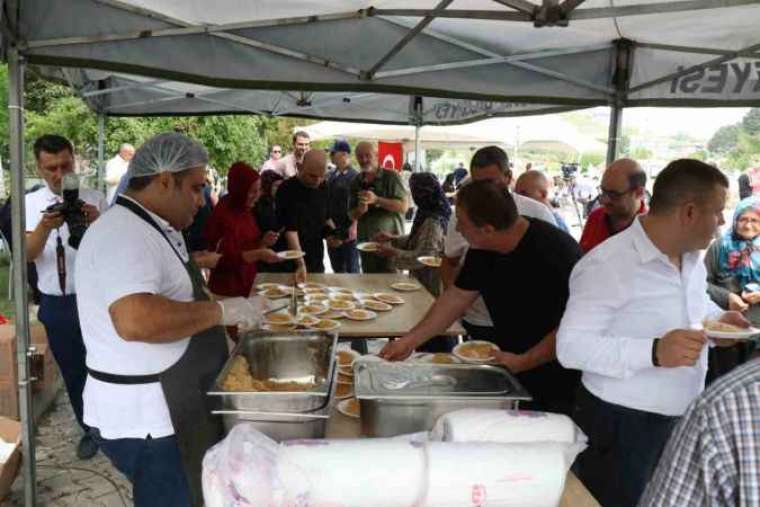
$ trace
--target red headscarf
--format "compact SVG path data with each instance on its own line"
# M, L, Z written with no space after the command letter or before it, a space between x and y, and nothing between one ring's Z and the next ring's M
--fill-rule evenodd
M242 252L260 248L261 233L253 215L246 206L247 196L251 187L259 178L259 174L249 165L243 162L237 162L230 167L228 174L228 193L221 199L204 226L204 235L211 249L223 255L211 273L209 287L213 293L225 296L249 296L256 274L256 263L246 263L242 257Z
M228 183L229 207L236 211L245 211L246 204L248 193L252 184L259 180L260 176L256 170L245 162L239 161L231 166L228 173Z

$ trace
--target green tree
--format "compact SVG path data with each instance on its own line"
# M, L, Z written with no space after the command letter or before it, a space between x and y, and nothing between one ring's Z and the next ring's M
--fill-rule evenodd
M709 151L712 153L727 153L737 145L739 132L741 128L741 124L735 124L733 125L726 125L721 127L717 130L709 141L707 146Z
M760 134L760 108L751 108L748 112L742 119L742 124L743 130L747 133L751 135L756 135Z

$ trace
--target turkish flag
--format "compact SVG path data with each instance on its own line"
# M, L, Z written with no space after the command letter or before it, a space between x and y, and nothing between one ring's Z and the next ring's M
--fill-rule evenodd
M378 146L378 161L381 168L400 171L403 163L403 148L402 143L396 143L379 141Z

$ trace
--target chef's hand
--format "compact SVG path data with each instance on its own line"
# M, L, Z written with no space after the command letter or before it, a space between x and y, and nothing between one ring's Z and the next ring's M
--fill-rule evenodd
M522 355L503 351L494 351L493 354L496 362L506 367L511 373L515 374L520 373L528 369L525 365Z
M222 254L216 252L208 251L197 251L192 253L192 256L197 266L201 268L214 269L217 265L219 260L222 256Z
M279 233L275 231L267 231L264 235L262 239L262 244L266 247L270 247L276 243L279 238Z
M401 339L392 340L387 343L377 356L390 361L398 361L406 359L415 350L407 338L399 338Z
M700 330L677 329L668 332L658 342L655 350L660 367L668 367L693 366L697 361L706 342L706 336L704 331Z
M755 304L760 303L760 292L750 292L744 291L742 294L742 299L747 303L751 304Z
M240 297L228 298L217 301L222 310L222 316L220 320L220 324L226 326L239 326L242 330L254 328L259 324L263 312L269 306L265 299L259 296L255 296L250 298Z
M749 304L742 299L738 294L730 293L728 297L728 304L729 310L743 312L749 308Z
M97 207L91 204L84 203L82 207L83 212L86 220L88 224L93 222L100 217L100 212Z
M747 328L751 326L751 324L739 311L729 311L722 314L718 321L742 328ZM736 345L740 341L735 339L717 338L712 337L710 338L717 347L730 347Z

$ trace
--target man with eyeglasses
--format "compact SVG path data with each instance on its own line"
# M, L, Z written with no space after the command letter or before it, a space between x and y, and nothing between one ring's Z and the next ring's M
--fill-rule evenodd
M276 144L272 146L270 153L270 158L263 163L261 168L261 172L272 170L280 172L278 169L282 164L281 160L282 156L282 149L281 145Z
M646 212L646 206L644 202L646 175L637 162L631 159L624 158L614 161L605 171L602 178L599 198L602 206L591 213L586 222L580 241L581 247L585 254L610 237L628 228L633 222L636 216Z

